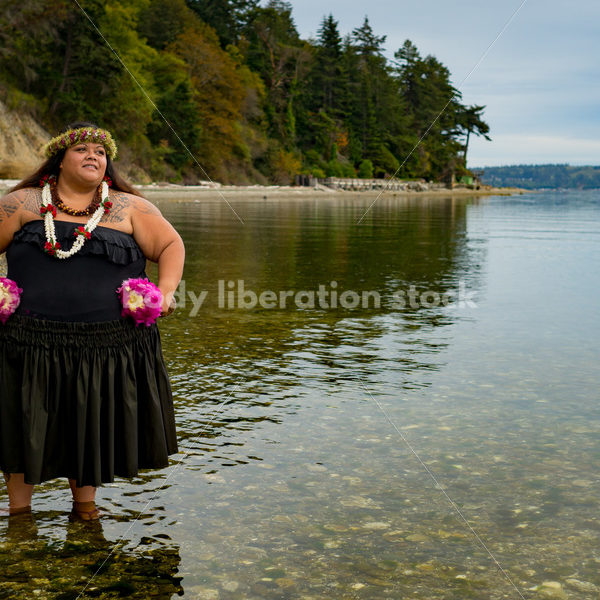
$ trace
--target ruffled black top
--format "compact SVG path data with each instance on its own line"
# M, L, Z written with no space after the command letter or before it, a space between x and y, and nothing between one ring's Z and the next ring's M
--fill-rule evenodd
M98 226L78 253L66 259L48 256L44 251L45 237L43 220L34 220L25 224L14 236L13 240L7 249L8 277L14 280L23 290L17 314L58 321L83 322L96 322L117 320L121 318L121 306L116 290L126 278L145 277L146 258L132 235L108 227ZM63 250L68 250L75 241L73 232L80 224L66 221L55 221L56 236Z

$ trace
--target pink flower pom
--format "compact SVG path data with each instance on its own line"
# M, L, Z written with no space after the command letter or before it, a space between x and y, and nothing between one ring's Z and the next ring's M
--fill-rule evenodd
M149 326L156 322L161 313L163 298L162 293L158 287L147 279L139 278L133 278L123 281L121 287L117 289L123 307L121 314L124 317L129 317L133 318L137 325L143 324Z
M4 277L0 277L0 323L5 324L9 317L14 313L20 302L20 296L22 289L18 287L15 281Z

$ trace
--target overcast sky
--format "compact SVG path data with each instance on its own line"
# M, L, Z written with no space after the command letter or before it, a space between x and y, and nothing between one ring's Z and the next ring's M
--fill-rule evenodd
M343 35L360 26L367 15L376 35L386 35L386 55L391 57L408 37L423 55L432 54L451 70L454 85L463 93L464 104L486 104L485 118L491 129L491 143L475 137L469 147L469 167L529 163L600 164L600 0L527 0L478 66L478 62L524 0L325 0L291 0L295 22L302 38L315 37L324 16L331 13L338 22Z

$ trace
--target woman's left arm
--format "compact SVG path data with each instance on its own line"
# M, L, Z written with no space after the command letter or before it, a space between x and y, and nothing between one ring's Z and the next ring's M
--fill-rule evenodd
M132 195L128 197L132 200L131 221L134 237L147 259L158 263L158 285L163 295L162 315L167 315L174 310L173 297L182 277L185 255L185 249L182 239L172 225L163 217L158 208L144 198Z

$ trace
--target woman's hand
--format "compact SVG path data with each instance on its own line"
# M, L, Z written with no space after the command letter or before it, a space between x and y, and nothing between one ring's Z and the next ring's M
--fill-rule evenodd
M163 294L163 300L161 313L160 317L166 317L173 313L176 307L176 302L174 296L174 292L164 292L162 289L161 291Z

